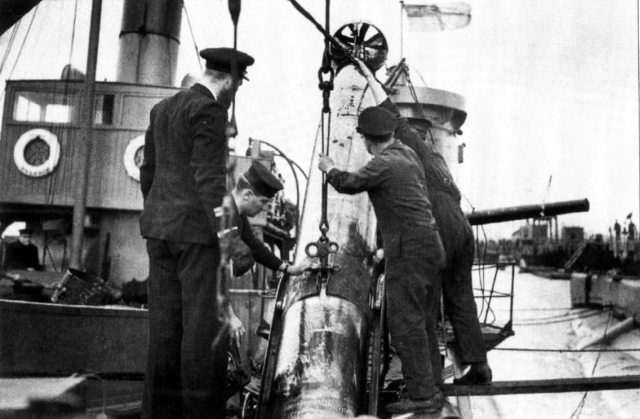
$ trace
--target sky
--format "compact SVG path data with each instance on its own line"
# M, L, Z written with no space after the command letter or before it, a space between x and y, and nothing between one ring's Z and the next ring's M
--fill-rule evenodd
M638 5L636 0L601 1L589 0L470 0L472 19L467 28L441 32L409 32L406 24L401 31L401 5L397 0L331 0L331 32L352 21L364 20L376 26L385 36L389 44L387 67L406 57L415 84L454 92L465 97L467 116L460 139L465 145L465 162L460 166L458 183L464 195L462 208L466 211L588 198L591 208L589 212L558 217L560 226L583 225L588 233L606 234L617 218L621 223L631 211L636 225L640 216L640 192L638 81ZM243 151L249 137L270 141L308 171L322 105L317 76L324 45L320 33L286 0L243 0L238 30L238 48L256 57L256 64L249 69L250 81L242 86L237 96L238 152ZM1 90L5 79L57 78L66 63L85 69L90 0L47 0L22 19L9 53L5 55L12 31L0 36ZM188 73L201 74L197 49L233 45L233 28L225 0L185 0L177 83ZM104 0L97 80L115 80L122 0ZM484 227L489 237L508 237L523 222L511 222ZM319 21L324 24L324 1L298 0ZM289 180L286 193L295 198L295 190ZM30 24L29 37L24 37Z

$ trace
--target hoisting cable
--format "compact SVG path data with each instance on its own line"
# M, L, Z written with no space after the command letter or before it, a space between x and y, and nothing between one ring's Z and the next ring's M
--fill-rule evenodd
M321 150L322 154L329 155L331 120L330 94L334 87L333 83L335 74L334 70L331 66L330 57L330 43L329 38L325 37L325 48L323 56L322 64L318 72L319 84L319 88L322 92L323 104L321 114ZM321 219L319 227L321 232L321 242L326 243L328 240L326 234L329 230L329 226L327 218L327 200L328 188L327 175L323 171L322 176L322 200ZM329 33L329 18L330 0L326 0L326 32ZM323 79L328 73L328 80ZM325 119L327 128L325 133Z
M324 40L325 46L321 66L318 72L319 88L322 92L323 105L321 112L321 154L329 155L329 150L331 126L330 94L334 87L334 82L335 71L331 65L330 47L333 43L338 44L329 34L330 20L330 0L325 1L325 28L321 27L295 0L290 0L298 10L316 25L325 36ZM339 247L337 243L330 241L327 235L329 228L327 216L328 188L327 175L322 172L321 211L321 216L319 227L321 235L317 242L308 243L304 250L308 257L318 257L320 263L318 280L318 291L328 281L330 272L340 268L329 264L329 253L336 253Z

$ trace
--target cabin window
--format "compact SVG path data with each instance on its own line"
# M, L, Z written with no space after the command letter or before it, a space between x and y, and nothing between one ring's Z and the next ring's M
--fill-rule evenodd
M14 101L13 118L16 121L42 122L55 123L71 123L74 95L46 92L33 92L21 91L16 93Z
M95 99L95 114L94 123L104 125L113 125L114 106L115 100L115 95L111 94L107 94L105 95L98 95Z
M122 125L126 127L134 127L146 129L148 127L150 119L149 120L150 110L163 98L157 97L131 96L125 96L123 100L123 118Z

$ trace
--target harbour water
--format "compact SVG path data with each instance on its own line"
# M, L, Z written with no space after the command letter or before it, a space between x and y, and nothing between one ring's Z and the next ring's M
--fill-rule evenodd
M631 333L621 337L609 345L591 348L605 350L600 352L560 352L574 349L577 342L586 334L597 335L619 322L608 309L572 308L570 297L570 280L550 280L530 274L515 272L515 294L513 312L513 327L515 334L489 353L489 359L494 375L494 381L505 381L571 378L638 374L640 370L639 352L605 352L612 349L640 349L640 334ZM640 418L640 390L610 390L606 391L475 397L471 398L473 418L525 419L554 418L561 419ZM495 324L504 324L509 318L508 299L494 299L487 317L488 322L495 318ZM510 277L510 270L498 272L497 284L507 284ZM486 288L490 286L489 278L488 271L484 280ZM482 300L477 300L479 310L483 305ZM482 280L476 272L476 282Z

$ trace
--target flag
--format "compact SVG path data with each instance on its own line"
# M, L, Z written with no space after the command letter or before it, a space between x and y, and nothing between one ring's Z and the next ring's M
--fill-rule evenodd
M420 5L404 5L403 8L407 16L408 28L409 32L431 32L458 29L466 26L470 23L471 17L471 7L465 3L441 3L443 4Z

